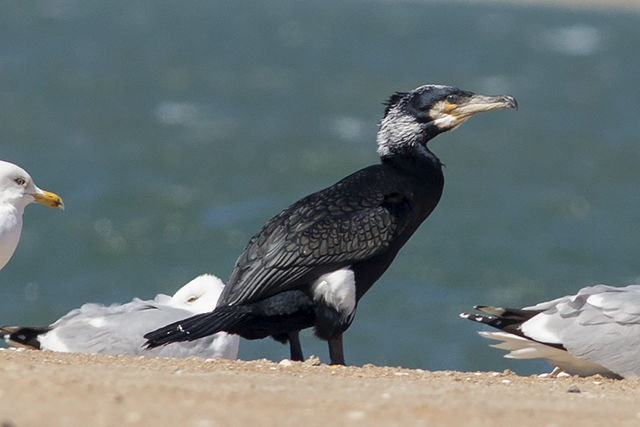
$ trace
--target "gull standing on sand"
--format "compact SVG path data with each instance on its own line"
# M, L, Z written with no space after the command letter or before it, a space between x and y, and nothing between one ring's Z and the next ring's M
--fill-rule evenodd
M589 376L597 374L611 378L628 378L640 376L640 285L631 285L624 287L615 287L601 284L580 289L576 295L571 295L519 309L485 306L473 307L487 314L475 314L461 313L461 317L497 328L501 332L479 331L481 336L503 342L491 346L511 352L504 357L518 359L544 358L556 367L552 375L563 371L569 375Z
M6 265L12 256L18 244L21 234L24 208L31 203L39 203L50 207L64 209L63 200L56 194L42 190L36 186L30 175L23 169L12 163L0 160L0 270Z
M194 314L210 311L215 306L224 286L221 280L212 275L200 275L185 285L171 297L161 294L157 295L153 300L142 300L135 298L130 302L122 305L116 304L110 306L88 303L70 312L48 327L0 327L0 333L11 346L63 352L140 355L155 357L183 358L193 356L208 358L236 359L238 353L239 337L222 332L194 342L178 343L155 349L143 349L143 335L147 331Z

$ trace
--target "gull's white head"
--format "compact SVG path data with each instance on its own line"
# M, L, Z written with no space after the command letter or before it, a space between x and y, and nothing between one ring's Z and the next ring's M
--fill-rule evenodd
M22 226L22 215L26 206L31 203L36 202L51 207L65 209L62 199L56 194L42 190L36 186L31 177L25 170L14 164L0 160L0 269L2 269L11 258L19 242Z
M195 314L212 311L216 306L219 297L224 287L224 283L220 279L213 275L205 274L197 277L180 288L171 298L168 304L174 307L188 310Z
M17 210L19 214L22 214L26 205L35 202L51 207L64 209L64 205L62 199L56 194L38 188L29 174L22 168L12 163L0 160L0 205L13 207Z

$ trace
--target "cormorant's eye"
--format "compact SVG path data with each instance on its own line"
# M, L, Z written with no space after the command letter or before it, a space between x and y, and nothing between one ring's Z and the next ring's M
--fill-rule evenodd
M187 302L192 303L198 300L198 297L194 296L190 297L187 301Z
M20 177L16 178L15 178L14 182L15 181L18 185L23 186L26 184L26 180L24 178Z
M446 99L446 101L450 104L456 104L458 101L458 97L455 95L449 95Z

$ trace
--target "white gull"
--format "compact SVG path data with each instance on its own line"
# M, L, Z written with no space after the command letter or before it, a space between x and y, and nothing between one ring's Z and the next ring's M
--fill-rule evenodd
M43 327L0 327L0 333L11 346L63 352L139 355L180 358L194 356L206 358L218 358L235 359L238 353L239 337L222 332L196 341L177 343L153 349L145 349L143 335L148 331L192 315L213 310L224 286L221 280L212 275L200 275L185 285L171 297L159 293L153 300L143 300L135 298L129 303L106 306L98 304L88 303L70 312L49 326Z
M56 208L64 209L63 201L58 195L38 188L29 174L23 169L12 163L0 160L0 270L6 265L11 258L18 244L22 229L22 217L25 207L33 202Z
M640 291L640 285L631 285L624 287L616 287L601 284L580 289L578 293L520 309L484 306L474 307L487 314L474 314L462 313L460 317L489 325L501 330L500 332L480 331L482 337L502 341L492 347L511 351L504 357L518 359L544 358L560 370L572 375L587 376L598 374L614 378L628 378L640 376Z

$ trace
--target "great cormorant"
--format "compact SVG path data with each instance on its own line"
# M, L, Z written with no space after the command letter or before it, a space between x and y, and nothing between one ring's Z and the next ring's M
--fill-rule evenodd
M325 189L301 199L270 220L249 242L239 257L216 308L210 313L202 314L171 324L145 335L149 348L177 341L192 340L220 331L226 331L250 339L272 337L283 342L289 341L292 360L303 360L298 334L299 330L314 326L316 336L328 341L331 364L344 364L342 336L353 320L358 301L390 265L399 250L439 202L444 182L440 160L427 148L427 142L440 133L456 128L473 115L485 111L518 107L515 98L508 96L483 96L448 86L426 85L407 93L395 93L388 101L377 135L378 151L382 162L358 171Z

